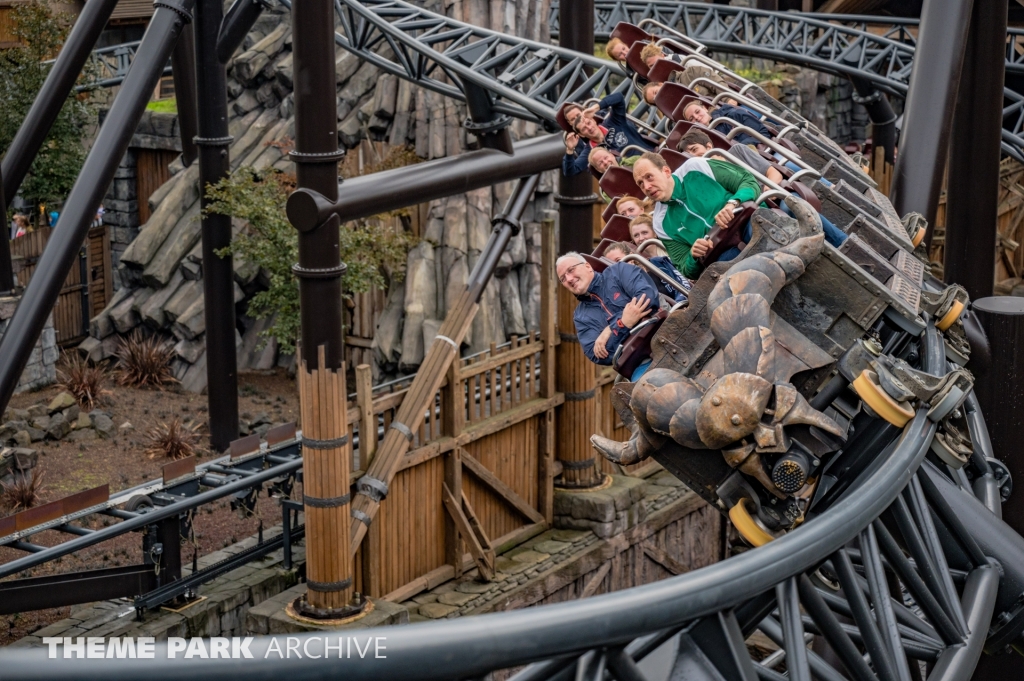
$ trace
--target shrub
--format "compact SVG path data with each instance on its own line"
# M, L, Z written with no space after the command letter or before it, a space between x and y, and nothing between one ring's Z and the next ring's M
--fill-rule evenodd
M15 473L14 480L11 484L1 483L2 491L1 505L7 508L9 513L13 513L31 508L39 502L42 489L43 472L37 467L32 469L31 474L27 475L20 471Z
M58 386L70 393L75 397L81 407L87 410L92 410L104 395L108 395L111 391L104 388L107 377L106 365L91 365L88 361L76 352L65 352L60 363L57 368Z
M118 383L122 385L142 388L147 387L161 388L177 382L172 374L170 364L174 356L173 347L154 336L146 337L137 328L130 336L122 340L116 354L119 361Z
M184 458L202 453L199 430L202 424L184 423L177 417L171 423L157 425L147 432L149 443L144 451L151 458L168 458L174 460Z
M56 56L74 22L74 15L53 11L47 2L34 0L26 3L15 3L11 13L12 31L17 44L0 51L0 149L8 149L15 134L25 118L52 65L45 62ZM37 154L21 187L20 193L31 202L50 204L65 198L73 185L86 156L86 129L90 122L95 122L95 106L90 96L84 94L68 96ZM84 69L79 82L88 81L96 72L96 64L90 61Z
M294 188L294 177L269 169L240 168L220 182L207 188L209 200L208 212L231 215L248 223L248 227L235 237L231 246L218 252L221 257L229 253L260 266L268 275L269 287L253 296L248 305L247 315L257 319L274 316L274 322L262 335L275 338L285 354L293 352L300 330L299 287L291 268L298 260L298 238L285 213L285 205L288 195ZM385 272L392 273L396 280L400 279L408 250L417 241L410 234L391 229L372 218L349 223L339 230L340 259L348 266L342 280L344 296L387 287ZM384 159L399 164L401 155L397 153Z

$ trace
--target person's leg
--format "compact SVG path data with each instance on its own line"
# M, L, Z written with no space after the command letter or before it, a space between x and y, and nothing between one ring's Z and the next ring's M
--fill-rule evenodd
M750 220L742 227L741 234L741 238L742 244L737 246L733 246L721 254L715 262L725 262L733 260L741 253L742 247L750 243L752 236L752 228Z
M826 240L833 246L837 248L849 237L838 228L822 214L818 213L821 221ZM792 212L786 203L782 201L781 206L782 211L793 218Z
M634 371L630 378L630 381L636 383L644 374L649 368L653 360L649 358L640 363Z

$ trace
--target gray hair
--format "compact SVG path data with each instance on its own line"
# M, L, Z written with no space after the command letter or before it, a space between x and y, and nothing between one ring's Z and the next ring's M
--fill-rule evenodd
M574 259L578 263L586 263L586 259L579 253L574 251L569 251L557 259L555 265L557 270L561 262L571 259Z

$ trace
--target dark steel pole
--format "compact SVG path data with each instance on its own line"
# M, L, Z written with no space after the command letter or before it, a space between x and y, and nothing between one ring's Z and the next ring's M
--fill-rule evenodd
M299 280L301 316L301 362L297 368L302 397L305 484L303 497L307 530L307 592L292 604L305 617L336 618L358 615L366 605L353 591L353 559L350 549L350 485L351 453L345 406L346 386L342 329L342 276L346 268L340 257L339 237L340 221L336 214L323 224L298 234L299 263L292 268ZM338 147L334 32L335 13L333 0L302 0L292 4L295 99L295 150L290 154L297 167L297 183L335 202L338 194L338 161L344 154ZM392 192L401 193L400 186L391 186ZM317 403L328 408L315 409Z
M564 150L560 135L549 135L515 143L513 156L493 149L484 149L348 179L334 191L335 200L308 188L299 188L288 198L287 211L290 222L301 231L312 230L335 215L343 222L373 215L385 210L392 210L528 176L559 167Z
M191 18L192 0L157 0L156 9L144 36L135 60L97 136L96 140L66 201L59 229L54 232L39 261L36 270L0 342L0 409L6 407L50 312L55 304L64 280L73 264L101 201L125 152L182 28Z
M216 52L217 58L222 64L226 64L240 45L266 6L264 0L235 0L224 17L219 33L216 45Z
M176 106L178 114L179 133L182 146L182 161L187 168L197 159L198 151L194 138L198 135L196 65L194 32L191 24L184 28L172 53L172 74L174 82Z
M559 203L559 254L567 251L590 252L593 248L593 205L599 200L593 189L593 179L589 171L569 177L562 175L559 179L559 190L555 200ZM594 0L561 0L559 7L559 42L560 47L591 55L594 48Z
M118 0L94 0L84 6L65 42L44 83L0 164L0 175L2 179L2 193L5 198L3 215L6 216L6 200L15 196L37 153L68 97L101 32L109 19ZM8 229L0 229L0 291L11 291L14 286Z
M561 487L586 488L600 484L604 478L594 457L595 452L589 444L589 437L597 428L596 381L594 367L586 358L577 342L562 342L556 350L556 389L568 395L566 401L557 411L556 458L563 464L563 472L555 479L555 485ZM590 253L594 242L593 206L599 200L594 190L594 179L588 171L569 177L560 174L558 193L555 198L559 206L559 231L558 254L570 251ZM585 54L592 54L594 47L594 0L562 0L559 6L559 46ZM576 339L572 314L577 302L568 290L558 286L558 332L564 340Z
M463 81L463 89L466 96L467 108L470 117L464 124L466 128L476 136L482 148L495 149L511 155L514 151L513 142L508 127L511 121L509 116L495 112L493 108L493 97L490 92L468 81Z
M972 0L924 0L917 43L901 132L900 143L890 195L900 216L913 211L923 214L929 225L934 225L948 149L949 136L970 19Z
M949 157L950 170L947 181L944 256L944 278L946 282L963 284L973 300L991 296L994 288L997 221L1005 59L1005 39L1007 23L1008 0L985 0L974 2L964 60L963 71L968 77L963 78L954 114Z
M231 216L205 213L208 202L205 188L227 177L230 171L228 117L225 66L216 59L216 42L222 18L222 0L198 0L196 6L195 39L195 61L201 66L196 72L196 85L199 99L197 144L199 148L199 181L201 190L203 270L206 334L209 422L212 448L223 452L238 435L237 363L235 341L235 318L233 260L230 255L220 256L216 252L231 245Z
M99 36L109 19L118 0L90 0L84 6L45 81L2 161L3 188L5 197L13 197L17 192L30 166L71 91Z
M860 102L866 109L872 124L872 148L883 148L885 162L889 164L895 164L896 129L895 124L897 117L887 96L881 91L876 89L871 82L860 78L850 78Z
M1009 296L983 298L972 303L972 309L987 334L991 350L991 365L986 371L977 373L975 392L988 428L993 454L1007 466L1015 482L1024 481L1024 452L1020 452L1020 444L1024 439L1024 354L1020 350L1024 345L1024 299ZM1002 509L1003 519L1019 533L1024 534L1024 494L1012 494Z

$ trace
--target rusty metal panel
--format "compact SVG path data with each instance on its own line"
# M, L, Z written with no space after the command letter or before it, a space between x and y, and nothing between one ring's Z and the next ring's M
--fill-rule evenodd
M76 493L62 499L63 505L63 514L67 515L108 501L109 497L109 485L105 484L94 488Z
M272 447L282 442L295 439L297 430L295 423L289 423L272 428L267 432L265 437L268 447Z
M196 456L191 456L186 458L171 462L162 466L162 471L163 481L166 486L168 482L189 474L194 473L196 464Z
M27 529L36 525L60 518L63 514L63 500L58 500L33 508L21 512L15 515L16 528L18 531Z
M256 433L248 436L234 440L229 444L230 459L234 460L259 451L260 447L260 437Z
M16 531L16 515L11 515L1 518L0 519L0 537L2 537L11 534Z

